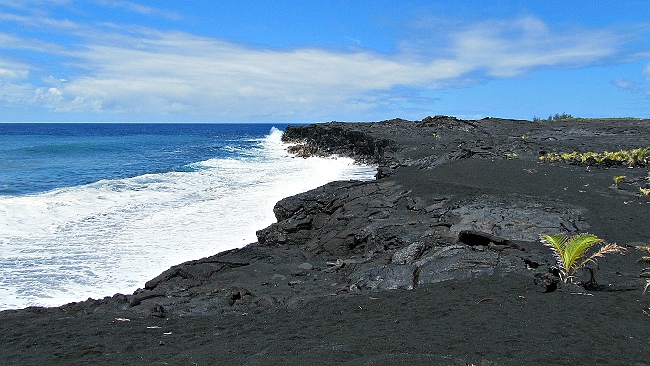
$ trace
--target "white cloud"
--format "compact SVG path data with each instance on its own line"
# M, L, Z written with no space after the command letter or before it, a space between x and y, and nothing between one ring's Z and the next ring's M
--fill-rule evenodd
M74 4L73 0L0 0L0 6L4 6L16 10L38 15L43 17L54 9L63 7L73 9L76 5L82 9L85 4ZM160 17L175 20L181 20L182 16L178 13L160 8L138 4L136 2L120 0L92 0L87 3L94 3L106 7L119 9L145 16Z
M0 0L0 5L10 7L16 9L30 9L39 8L43 6L59 6L63 5L70 4L72 0Z
M27 77L28 73L28 71L22 70L15 70L0 68L0 79L19 79L19 78L23 79Z
M35 89L34 85L14 80L9 81L0 79L0 106L9 107L22 107L34 105L41 105L43 104L35 99Z
M132 12L143 15L154 16L158 16L174 20L179 20L183 18L179 14L174 12L168 11L162 9L143 5L128 1L106 0L101 0L97 2L108 7L125 9Z
M81 27L76 23L67 19L61 20L50 18L46 16L34 16L22 15L7 13L0 13L0 20L7 22L14 22L30 28L44 28L50 31L74 31L79 29Z
M252 49L229 43L177 33L142 40L129 48L102 45L92 46L76 56L95 71L90 75L72 80L61 87L65 97L60 103L73 100L76 108L83 108L87 100L95 109L99 100L103 109L118 111L136 111L146 113L158 113L195 112L199 114L234 115L244 114L273 116L289 113L304 114L343 105L354 110L372 108L372 102L359 100L362 95L374 91L389 89L397 85L408 85L428 88L440 81L460 76L465 70L448 61L438 60L428 63L409 62L367 52L345 53L311 49L304 49L284 51Z
M555 33L540 19L528 16L513 20L491 20L468 24L444 24L453 31L439 30L436 19L429 19L434 37L427 39L418 39L418 44L406 42L405 47L410 50L435 57L436 52L446 54L457 63L465 64L472 70L483 70L487 76L498 77L511 77L524 74L535 68L542 67L569 66L579 66L589 64L605 57L613 55L620 40L617 35L607 30L575 29L565 33ZM417 26L426 29L426 22L420 21Z
M650 96L650 88L644 80L640 79L636 81L625 79L616 79L611 81L613 85L621 89L629 91L646 96ZM642 73L648 75L645 81L650 81L650 64L645 67Z
M28 77L29 73L29 68L24 65L17 63L9 62L0 60L0 81L4 79L24 79Z
M74 68L78 75L57 75L58 66L45 70L50 85L33 86L31 102L56 111L164 114L185 113L221 120L274 119L289 115L322 117L334 110L344 113L357 112L418 102L418 98L402 100L386 93L395 88L430 89L467 82L469 77L511 77L524 74L535 68L583 65L595 62L616 53L616 36L605 30L585 30L562 34L555 33L539 19L526 17L512 21L492 21L456 26L446 30L444 39L434 32L425 37L418 33L418 41L406 42L400 52L390 55L360 50L345 52L314 48L304 48L287 50L255 48L180 32L159 32L151 29L114 27L111 33L73 23L44 19L13 19L19 22L37 21L40 26L66 30L82 40L75 47L66 47L39 40L12 39L12 47L30 49L66 58L65 66ZM132 7L134 11L146 12L150 10L133 8L135 4L122 1L103 1L115 6ZM20 72L0 66L0 75ZM67 82L52 82L65 77Z
M34 87L23 81L29 76L29 68L25 65L13 62L0 60L0 105L10 106L11 105L22 105L29 104L33 94L33 88Z
M45 107L51 109L58 110L60 103L63 99L62 92L56 88L52 87L45 91L42 89L36 89L36 98L42 102Z
M638 85L634 82L630 80L624 79L615 79L611 81L613 85L619 88L632 91L636 91L639 89Z
M68 53L68 50L62 45L51 42L43 41L36 39L21 38L13 35L0 33L0 51L5 50L26 50L33 51L45 54L55 54L64 55ZM30 68L34 67L27 66L26 62L23 62L23 67ZM15 56L11 56L11 58L15 58ZM3 56L1 52L0 57Z

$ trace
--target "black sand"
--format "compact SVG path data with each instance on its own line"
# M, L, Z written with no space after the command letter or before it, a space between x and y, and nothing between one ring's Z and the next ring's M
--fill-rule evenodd
M204 365L335 364L364 365L418 364L427 365L650 365L650 294L642 294L646 280L637 245L650 245L650 198L639 195L639 187L648 187L648 167L596 166L540 163L537 158L542 151L608 151L650 146L650 120L634 120L538 123L502 120L460 121L450 118L433 118L421 123L395 121L376 124L332 124L294 133L312 140L306 153L340 152L364 161L378 160L387 176L368 184L335 184L282 202L276 210L280 223L259 232L260 244L172 268L132 295L83 302L52 309L33 308L0 313L0 364L15 365ZM629 254L602 257L595 268L596 284L586 286L559 283L557 289L547 287L542 280L555 264L549 250L537 241L538 234L562 232L570 234L587 231L628 248ZM469 229L492 237L491 244L459 241L459 231ZM401 261L395 253L417 243L416 256ZM614 175L628 177L618 188L612 187ZM590 276L582 272L577 282L584 283Z

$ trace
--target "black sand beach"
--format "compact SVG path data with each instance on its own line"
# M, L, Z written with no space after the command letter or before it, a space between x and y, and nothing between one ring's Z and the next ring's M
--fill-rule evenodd
M450 117L429 117L417 122L394 120L375 123L333 123L287 128L286 141L303 143L293 148L300 156L340 154L380 165L376 182L338 182L280 201L274 210L279 222L258 231L258 243L173 267L131 294L75 303L57 308L35 308L0 312L0 363L8 365L301 365L312 364L383 365L402 364L433 365L650 365L650 293L643 294L650 265L638 261L645 253L635 247L650 244L650 197L641 195L640 188L650 187L648 166L569 164L562 162L540 162L539 156L551 152L602 152L650 146L650 120L623 119L540 122L488 119L467 122ZM596 282L588 284L590 271L580 271L575 284L565 284L553 276L555 261L550 249L539 242L539 234L588 232L627 248L627 255L611 254L599 259L593 270ZM625 175L616 187L612 178Z

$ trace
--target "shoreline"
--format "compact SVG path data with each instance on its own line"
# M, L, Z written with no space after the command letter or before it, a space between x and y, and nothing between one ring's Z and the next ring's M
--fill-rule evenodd
M116 365L137 356L150 363L205 362L218 355L237 364L285 363L292 364L313 360L352 364L403 362L458 365L466 363L501 365L553 362L564 364L576 359L591 363L650 364L643 335L650 331L650 297L641 294L645 283L636 245L648 244L650 231L642 218L650 211L650 200L634 195L648 173L647 167L590 167L560 163L539 163L541 152L598 151L644 147L650 135L650 120L552 122L535 123L491 118L472 122L438 115L414 122L395 120L373 123L330 123L287 128L283 139L302 142L294 151L305 156L339 154L378 164L378 180L367 182L335 182L277 202L274 211L278 222L257 232L258 243L174 266L150 281L133 294L69 304L58 308L32 308L0 312L4 359L17 365L22 361L52 363L91 362ZM539 234L588 232L629 248L629 255L602 257L595 273L599 285L590 289L556 282L556 290L544 281L555 262L551 252L538 241ZM64 332L85 337L78 349L54 339ZM611 188L613 176L624 174L629 178L618 188ZM89 333L77 321L107 329ZM593 341L613 346L594 350ZM568 353L556 354L570 342L573 346ZM136 343L128 349L121 343L125 338ZM530 354L529 350L542 344L541 352ZM583 311L596 321L585 321Z
M98 299L118 293L130 294L171 266L256 242L255 231L276 221L272 211L274 204L283 197L314 188L333 180L345 179L361 169L349 159L292 159L281 141L281 131L257 125L249 128L228 126L224 128L216 126L197 131L244 137L201 140L201 144L212 144L204 155L194 154L190 164L187 172L165 171L125 178L115 177L70 187L64 187L32 195L20 195L2 199L0 210L0 242L5 241L0 280L0 310L18 309L33 306L55 307L91 298ZM195 137L186 137L190 127L185 127L171 142L180 149L185 142L188 150L197 146ZM111 144L113 137L107 136L89 145L102 144L110 151L122 149L122 144ZM137 140L138 151L145 149L150 138L128 137L129 141ZM253 150L234 150L228 146L249 147ZM160 131L156 129L148 132L154 135ZM159 163L144 166L141 171ZM108 128L102 134L111 135ZM250 140L251 133L258 137Z

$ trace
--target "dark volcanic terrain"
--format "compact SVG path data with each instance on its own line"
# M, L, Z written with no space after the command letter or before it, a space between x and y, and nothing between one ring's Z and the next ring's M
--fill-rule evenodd
M150 281L133 294L75 303L56 308L34 308L0 313L0 363L10 365L91 364L95 365L332 364L367 365L415 364L430 365L650 365L650 294L642 294L650 272L639 260L645 253L635 247L650 244L650 197L642 194L640 188L650 188L649 166L642 164L540 162L539 157L551 152L605 152L650 147L650 120L625 119L536 122L488 118L472 122L438 115L417 122L394 120L372 123L331 123L287 128L284 139L297 156L345 155L378 166L377 180L369 182L337 182L279 201L274 210L278 222L258 231L258 243L175 266ZM602 258L588 271L580 271L575 285L558 281L553 253L539 241L539 234L588 232L629 249L626 255L611 254ZM616 187L613 177L625 175Z

